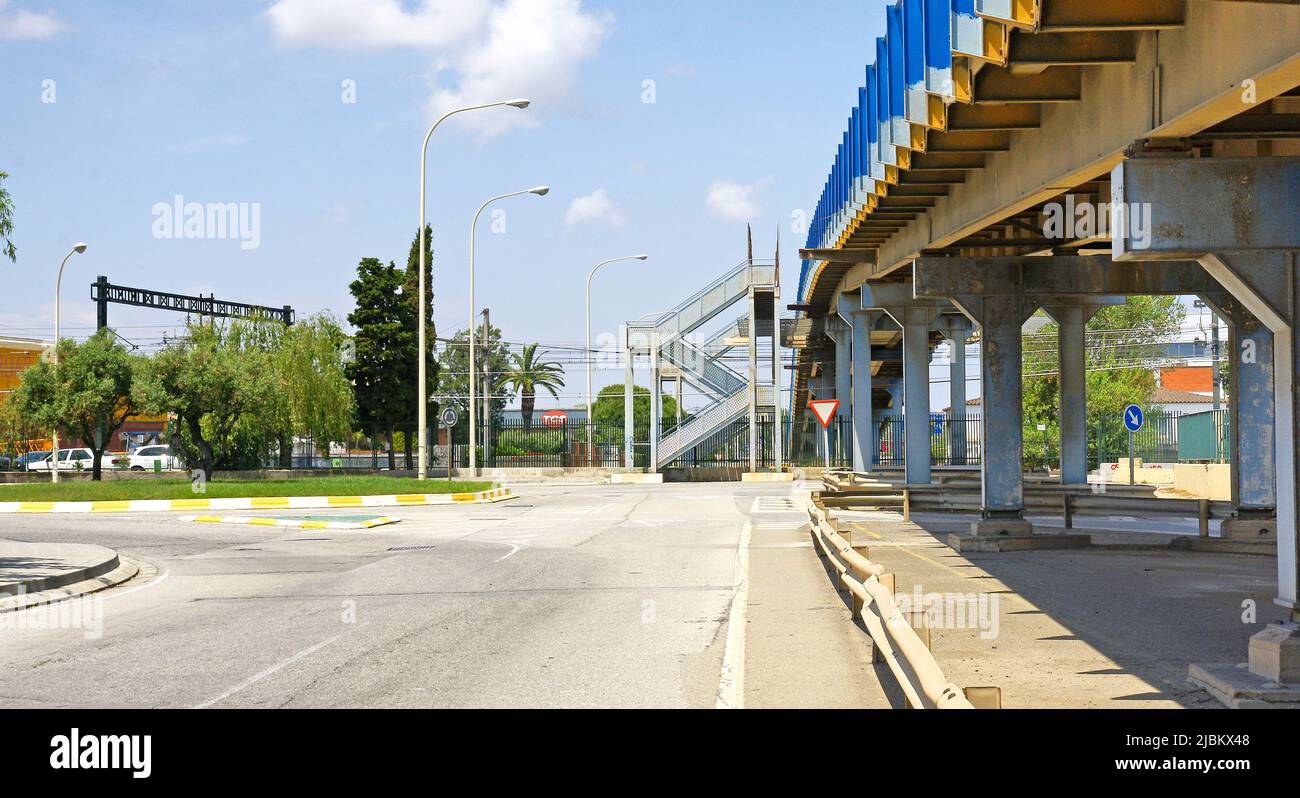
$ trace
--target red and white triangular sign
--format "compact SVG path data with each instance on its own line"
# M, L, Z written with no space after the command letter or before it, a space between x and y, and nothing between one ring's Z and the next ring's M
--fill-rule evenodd
M809 402L809 406L824 428L828 427L838 408L840 403L839 399L825 399L823 400L814 400Z

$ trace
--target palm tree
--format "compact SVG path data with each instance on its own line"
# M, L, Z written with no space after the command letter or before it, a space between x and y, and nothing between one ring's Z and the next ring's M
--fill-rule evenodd
M547 390L553 397L558 398L557 388L564 388L563 369L559 363L542 360L546 353L537 354L538 343L525 345L522 352L511 354L511 365L504 380L513 392L519 392L521 396L521 414L525 429L530 429L535 402L535 396L538 389Z

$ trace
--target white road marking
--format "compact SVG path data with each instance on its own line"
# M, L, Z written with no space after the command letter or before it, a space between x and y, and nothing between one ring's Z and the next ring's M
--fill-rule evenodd
M274 674L284 668L306 657L319 650L343 636L341 632L294 655L252 676L230 689L211 699L195 706L195 710L208 708L240 692L258 682Z
M749 550L752 527L748 521L742 528L736 559L735 580L736 590L729 613L727 634L716 706L720 709L743 709L745 649L745 632L748 586Z

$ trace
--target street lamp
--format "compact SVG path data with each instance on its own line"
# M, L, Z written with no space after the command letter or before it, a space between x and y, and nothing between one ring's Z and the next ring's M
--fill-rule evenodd
M470 235L469 284L469 321L468 325L469 359L469 467L472 474L476 474L477 464L476 444L477 436L476 424L477 418L475 399L476 359L475 336L475 320L476 316L475 293L475 230L480 215L488 206L497 201L526 194L534 194L538 196L546 196L550 189L546 186L540 186L530 189L517 191L495 196L483 203L473 217ZM490 346L490 341L484 343Z
M78 242L62 260L56 278L55 313L55 323L54 342L52 362L54 366L58 366L58 347L60 339L61 312L60 301L61 278L67 262L73 254L80 254L85 252L87 245L83 242ZM52 435L53 448L51 458L52 483L59 483L59 443L57 425L55 425Z
M427 341L426 337L427 315L425 310L427 302L425 239L425 222L427 147L434 132L441 123L451 116L464 112L500 106L508 106L525 110L531 103L526 99L516 99L459 108L446 113L431 126L423 140L420 169L420 201L419 222L418 333L418 441L417 470L420 481L427 478L428 447L427 432Z
M594 354L592 350L590 308L591 283L597 271L607 265L618 262L634 260L645 261L649 256L645 254L640 255L619 257L600 262L593 268L588 277L586 285L586 365L588 438L587 442L589 457L594 441L594 425L592 383L592 361Z

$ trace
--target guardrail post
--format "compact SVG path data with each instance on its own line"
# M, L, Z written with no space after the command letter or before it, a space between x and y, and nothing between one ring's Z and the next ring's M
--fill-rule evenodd
M1206 539L1209 535L1210 503L1209 500L1205 498L1199 498L1198 504L1199 536Z
M962 689L966 698L975 709L1002 709L1001 688L994 686L987 686L983 687L967 687Z
M1069 529L1073 529L1073 522L1074 498L1072 494L1067 491L1063 495L1064 528Z
M910 490L906 487L904 487L902 492L903 498L903 504L902 508L903 516L903 520L906 522L910 521Z
M928 624L927 617L923 611L914 611L912 626L928 651L933 652L931 630Z

